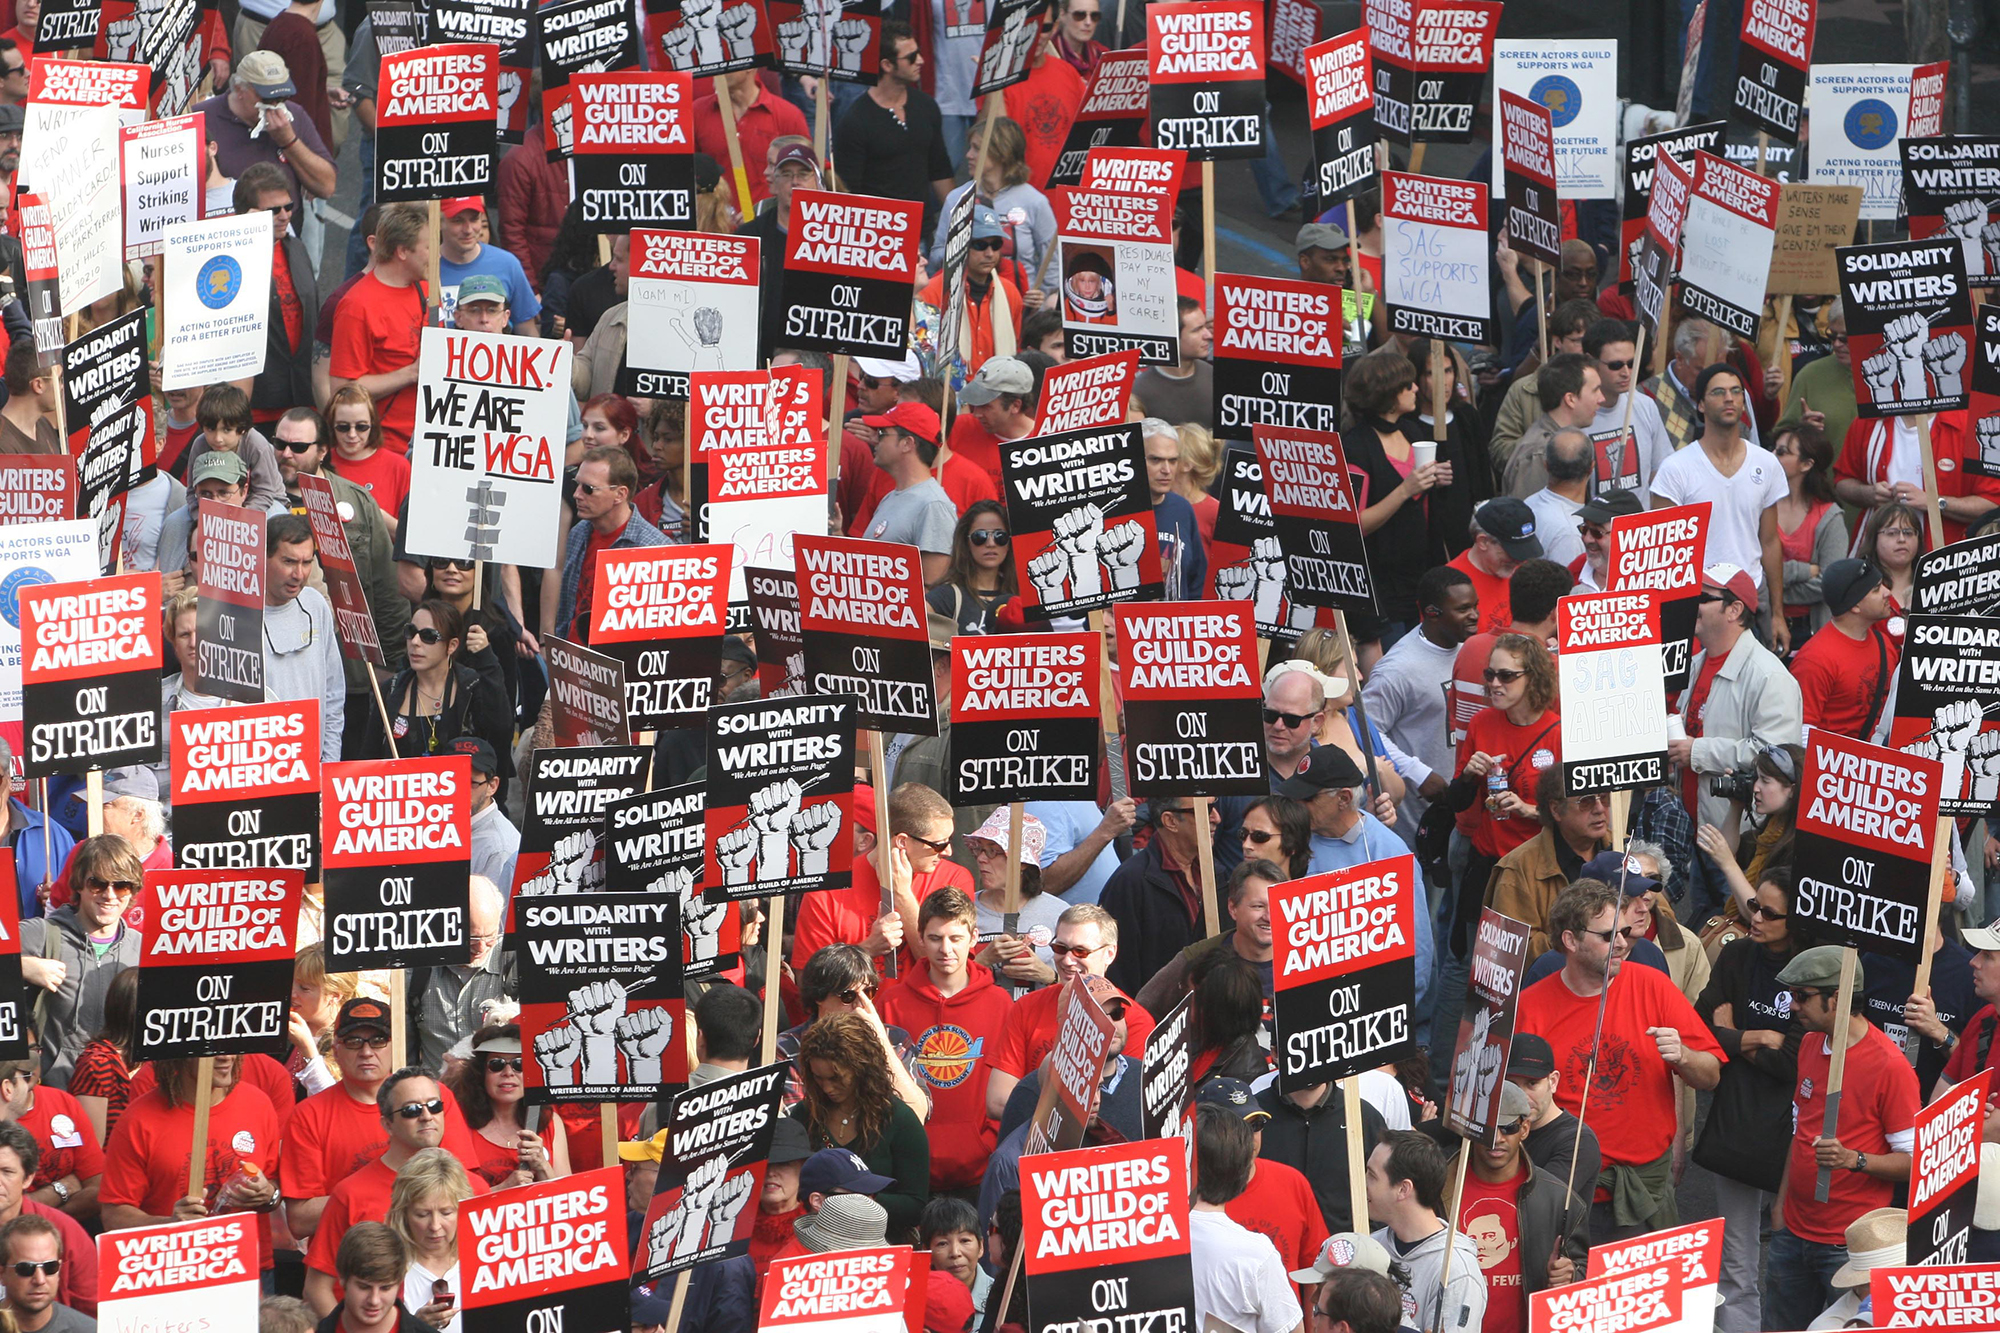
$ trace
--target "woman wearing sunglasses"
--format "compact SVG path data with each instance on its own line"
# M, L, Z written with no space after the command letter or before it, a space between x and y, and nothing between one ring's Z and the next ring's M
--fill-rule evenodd
M511 710L518 698L523 636L529 633L514 617L504 596L504 567L488 561L483 567L483 588L476 609L474 605L475 577L481 568L472 560L433 556L425 559L426 585L423 599L435 598L446 602L456 610L465 626L464 662L483 674L497 670L503 700ZM529 642L530 656L539 643Z
M382 447L381 425L372 396L358 384L349 384L336 391L328 401L326 420L334 454L325 463L333 472L367 491L382 512L391 538L396 536L398 517L408 498L411 470L406 456Z
M929 607L954 619L961 634L993 633L995 612L1019 591L1011 552L1011 536L1003 507L996 500L979 500L963 513L954 532L946 578L927 592Z
M526 1104L520 1031L516 1022L482 1027L472 1040L471 1058L455 1070L447 1082L472 1130L480 1159L473 1169L491 1188L498 1189L568 1175L571 1169L562 1117L542 1113L540 1130L529 1127L532 1113Z
M484 737L500 755L511 751L512 721L497 660L481 625L467 627L458 609L439 597L422 601L412 613L406 643L408 666L397 674L383 697L390 716L391 734L383 734L381 716L371 714L367 754L379 758L436 756L447 752L452 741L465 734Z
M391 1188L386 1224L405 1242L409 1260L402 1293L403 1308L424 1324L443 1333L460 1333L462 1291L457 1239L459 1207L475 1193L464 1168L446 1149L432 1148L419 1151L399 1171Z
M1107 30L1101 0L1064 0L1059 5L1052 46L1055 55L1074 69L1087 81L1101 58L1109 48L1098 36Z
M1793 858L1792 837L1797 815L1798 792L1805 752L1800 745L1782 745L1765 748L1753 761L1749 808L1752 825L1733 845L1727 834L1712 824L1702 824L1696 834L1696 844L1721 871L1731 891L1722 913L1725 919L1746 920L1761 875L1767 865L1789 863Z
M1307 874L1311 853L1310 817L1304 804L1283 796L1273 795L1253 801L1245 811L1241 822L1242 854L1245 862L1262 859L1274 862L1286 871L1286 879L1302 878Z

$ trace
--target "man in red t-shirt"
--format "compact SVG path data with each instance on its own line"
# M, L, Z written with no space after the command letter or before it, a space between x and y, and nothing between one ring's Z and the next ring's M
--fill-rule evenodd
M903 967L915 960L908 945L916 940L920 899L946 886L973 892L972 878L965 868L944 858L955 828L952 809L936 791L914 782L893 788L889 800L891 852L907 859L910 873L906 882L898 872L892 884L892 910L882 912L880 883L874 859L875 813L872 787L856 786L854 808L865 839L857 835L851 889L807 894L796 924L791 958L794 971L802 970L815 952L831 943L857 944L880 962L894 949Z
M1508 581L1521 562L1542 557L1545 551L1537 533L1535 512L1524 502L1509 495L1488 500L1473 511L1472 545L1448 563L1473 579L1480 606L1482 630L1499 633L1513 622Z
M1952 1045L1944 1071L1930 1093L1933 1100L1949 1087L2000 1061L2000 981L2000 929L1966 929L1961 937L1965 946L1973 951L1969 964L1974 993L1983 1003ZM1936 1006L1929 996L1912 999L1908 1012L1912 1025L1936 1022Z
M430 261L432 241L427 212L419 205L397 204L381 210L373 240L374 268L360 277L339 304L339 318L333 334L329 367L332 390L356 383L374 398L385 447L407 454L414 425L419 349L427 302L422 283Z
M1038 383L1027 363L1014 356L995 356L988 359L958 393L958 403L967 410L959 414L948 436L949 449L986 469L997 493L1005 493L999 463L1001 444L1026 438L1034 432Z
M1570 1196L1563 1178L1538 1170L1524 1151L1535 1107L1526 1091L1510 1081L1500 1084L1497 1143L1493 1146L1468 1140L1460 1150L1470 1154L1458 1208L1459 1229L1475 1242L1488 1294L1481 1333L1524 1333L1528 1326L1528 1302L1532 1293L1573 1281L1581 1273L1588 1243L1588 1210Z
M770 144L780 136L810 136L805 116L790 102L764 88L759 70L745 69L720 76L715 89L696 98L692 113L695 151L706 153L726 168L731 160L717 93L727 88L735 114L735 131L747 169L768 161ZM745 169L753 208L772 196L768 180L763 170ZM737 201L732 184L730 199ZM692 29L677 30L692 35Z
M1881 571L1868 561L1845 557L1823 568L1821 576L1822 593L1833 618L1808 640L1790 664L1802 695L1802 722L1850 737L1867 737L1888 694L1900 657L1900 647L1889 638L1882 624L1892 613L1889 587Z
M1806 1031L1798 1050L1791 1147L1771 1221L1777 1229L1768 1253L1765 1317L1767 1327L1805 1327L1841 1295L1826 1279L1846 1260L1845 1229L1865 1212L1890 1205L1898 1188L1908 1182L1914 1145L1914 1118L1921 1105L1915 1073L1899 1047L1863 1016L1865 982L1857 965L1850 1013L1836 1013L1843 949L1826 944L1799 952L1778 975L1778 985L1789 988L1792 1018ZM1835 1136L1823 1136L1832 1053L1830 1035L1844 1021L1847 1045ZM1820 1170L1831 1170L1826 1202L1815 1199Z
M1899 416L1852 420L1833 469L1836 498L1861 510L1857 523L1866 523L1876 507L1896 499L1923 511L1925 504L1917 418ZM1936 414L1931 420L1930 437L1945 543L1960 541L1969 527L2000 503L2000 479L1968 469L1967 462L1979 463L1980 447L1968 440L1966 409Z
M80 1220L96 1217L104 1155L91 1122L76 1098L62 1089L39 1085L39 1060L0 1061L0 1120L17 1122L33 1136L39 1148L40 1164L29 1191L38 1201Z
M63 1267L57 1289L57 1302L95 1318L98 1298L98 1277L95 1246L81 1225L65 1214L27 1198L27 1184L39 1167L39 1149L31 1136L21 1126L0 1124L0 1227L23 1214L41 1217L52 1223L62 1235L67 1259Z
M1056 982L1022 995L1013 1005L993 1056L986 1089L988 1114L998 1119L1018 1082L1038 1067L1055 1045L1057 1005L1064 985L1075 976L1103 977L1118 953L1118 924L1108 911L1095 904L1077 904L1065 909L1058 919L1051 947L1056 973ZM1147 1011L1106 981L1111 995L1103 1003L1121 1006L1129 1034L1123 1053L1138 1060L1143 1057L1146 1041L1156 1023Z

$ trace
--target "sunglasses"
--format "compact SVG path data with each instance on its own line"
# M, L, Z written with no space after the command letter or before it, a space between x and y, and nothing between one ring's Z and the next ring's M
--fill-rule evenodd
M1483 673L1483 678L1487 684L1504 683L1511 683L1521 678L1526 674L1524 670L1518 669L1501 669L1488 667Z
M1070 11L1069 16L1073 21L1084 22L1097 22L1101 20L1101 11Z
M406 637L416 639L428 645L434 645L440 642L443 637L435 628L412 625L407 630Z
M1282 721L1287 728L1295 729L1306 724L1315 714L1295 714L1266 707L1262 711L1262 721L1268 725Z
M1058 942L1049 944L1050 951L1055 957L1073 956L1081 960L1109 946L1105 944L1088 947L1077 945L1068 945Z
M132 894L138 891L139 885L131 881L109 881L94 876L87 878L86 887L93 891L110 891L122 894Z
M836 997L844 1004L852 1006L860 1003L863 997L873 997L880 988L872 985L863 987L851 987L836 993Z
M972 545L983 545L1005 546L1010 543L1010 535L1005 529L976 529L968 532L968 539Z
M268 211L280 214L289 215L296 211L296 204L289 202L272 206Z
M1828 340L1830 344L1839 345L1846 345L1849 340L1849 335L1844 333L1829 333Z
M1748 904L1747 911L1770 921L1782 921L1788 919L1790 913L1780 912L1766 907L1761 903L1754 900Z
M294 441L278 438L270 440L275 450L301 454L317 447L317 440Z
M1524 1132L1528 1127L1527 1117L1520 1117L1512 1122L1496 1126L1497 1132L1504 1136L1511 1136Z
M489 1056L484 1063L486 1072L495 1074L509 1071L517 1073L522 1072L523 1062L520 1056L511 1057Z
M1720 592L1711 593L1703 592L1697 599L1699 604L1724 603L1732 600L1726 593Z
M48 1276L54 1276L60 1273L63 1261L59 1258L40 1262L30 1261L17 1261L10 1265L15 1275L24 1279L32 1277L38 1272Z
M1163 807L1155 813L1161 817L1172 815L1183 817L1190 817L1193 812L1193 807Z
M578 481L575 488L577 492L586 495L594 495L620 488L613 485L598 485Z
M1605 360L1600 362L1606 370L1614 372L1623 371L1630 368L1635 363L1630 359L1622 360Z
M997 251L1003 248L1004 242L1002 238L987 238L982 240L974 240L970 245L971 250L982 251L990 250Z
M445 1104L441 1098L434 1098L427 1101L412 1101L394 1109L394 1113L397 1117L407 1120L416 1120L425 1116L438 1117L442 1116Z
M1279 839L1280 835L1272 832L1253 830L1246 828L1241 831L1243 841L1260 847L1268 843Z
M1631 926L1600 931L1587 930L1582 933L1601 940L1608 945L1617 937L1621 937L1629 941L1635 932Z
M941 855L948 853L951 847L951 839L933 840L921 837L912 833L904 835L912 841L920 844Z
M428 568L434 571L448 569L455 569L462 572L472 572L477 564L474 560L442 557L432 557L428 562Z
M335 423L334 430L338 433L366 434L373 428L370 422L345 421Z
M382 1049L389 1046L391 1039L386 1033L372 1036L350 1036L339 1038L339 1045L350 1051L359 1051L365 1049Z
M1789 992L1795 1004L1802 1004L1811 999L1828 995L1830 993L1823 990L1812 988L1791 988Z

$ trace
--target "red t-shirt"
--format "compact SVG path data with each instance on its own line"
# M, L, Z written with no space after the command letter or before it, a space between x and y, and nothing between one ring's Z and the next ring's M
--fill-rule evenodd
M381 1155L389 1142L375 1100L358 1101L339 1083L298 1103L283 1134L284 1196L291 1199L312 1199L330 1195L338 1183ZM440 1090L446 1105L446 1128L442 1145L472 1172L481 1160L479 1150L449 1088Z
M1970 472L1965 465L1967 461L1966 411L1962 409L1938 414L1932 419L1931 438L1938 494L1941 499L1971 495L2000 501L2000 479ZM1887 481L1895 438L1892 418L1858 418L1851 423L1834 467L1834 478L1863 481L1870 484ZM1957 542L1965 536L1965 525L1946 517L1943 522L1946 543ZM1905 437L1904 447L1914 450L1919 446L1913 435ZM1855 530L1867 519L1870 510L1862 514Z
M1475 1241L1487 1290L1486 1308L1481 1333L1524 1333L1526 1314L1518 1207L1519 1192L1528 1175L1525 1163L1513 1178L1499 1184L1487 1185L1470 1172L1465 1175L1457 1229Z
M1013 1006L992 1059L993 1068L1021 1079L1036 1069L1053 1048L1056 1035L1056 1014L1062 986L1048 985L1022 995ZM1146 1040L1155 1027L1155 1021L1146 1010L1128 999L1125 1013L1129 1038L1123 1053L1136 1058L1143 1058Z
M1686 734L1692 739L1703 735L1703 722L1706 706L1715 679L1728 658L1726 654L1709 653L1704 656L1702 666L1693 683L1685 716ZM1682 772L1681 784L1684 803L1691 815L1697 810L1699 776L1691 765Z
M1727 1061L1709 1029L1663 971L1628 962L1615 974L1605 1001L1597 1080L1589 1108L1605 1164L1644 1165L1658 1160L1669 1148L1675 1129L1676 1079L1659 1055L1649 1027L1676 1028L1686 1049L1706 1052ZM1566 1110L1578 1115L1598 1017L1600 997L1576 995L1559 971L1526 988L1520 996L1516 1030L1548 1039L1562 1072L1555 1099Z
M306 1256L306 1267L330 1274L336 1274L335 1262L340 1241L354 1223L369 1221L385 1221L390 1204L391 1192L397 1173L378 1158L340 1181L333 1189L314 1232ZM468 1172L468 1180L475 1197L489 1193L486 1182L475 1173Z
M1532 806L1541 773L1561 761L1561 728L1558 714L1549 710L1523 728L1513 725L1502 710L1488 706L1473 716L1457 749L1457 768L1462 772L1472 753L1483 752L1499 760L1511 790ZM1534 837L1541 829L1539 821L1516 816L1496 817L1487 810L1483 791L1458 817L1458 825L1481 855L1497 859Z
M186 1196L192 1147L194 1107L170 1105L163 1091L156 1089L130 1102L105 1155L100 1204L133 1206L154 1217L171 1216L175 1202ZM279 1136L276 1113L262 1090L240 1081L210 1111L202 1201L213 1210L218 1189L243 1163L255 1164L268 1177L279 1178ZM271 1268L272 1256L269 1214L258 1216L261 1268Z
M1461 645L1454 658L1451 686L1449 727L1451 744L1456 747L1472 718L1488 706L1483 673L1490 663L1491 649L1499 636L1497 632L1482 631L1470 637Z
M339 322L332 336L329 370L334 378L349 379L399 370L417 361L424 318L424 297L418 283L399 288L386 285L371 271L361 276L339 304ZM414 424L417 388L412 384L376 400L385 447L407 454Z
M1478 568L1473 562L1470 547L1448 563L1450 568L1462 571L1472 580L1477 595L1480 615L1479 629L1496 634L1504 631L1512 624L1510 584L1508 579L1496 577Z
M943 997L931 980L928 962L920 962L883 988L876 1001L882 1019L911 1033L916 1043L918 1075L933 1103L925 1128L930 1141L931 1190L959 1190L979 1184L998 1139L997 1124L985 1114L986 1084L992 1067L990 1051L997 1046L1013 1002L1009 991L993 982L990 970L976 966L969 971L968 984L951 997Z
M1982 1067L1992 1067L2000 1063L2000 1040L1989 1042L1984 1066L1980 1065L1978 1053L1979 1038L1986 1024L2000 1022L1994 1007L1989 1004L1981 1007L1964 1028L1961 1039L1950 1054L1943 1075L1953 1083L1961 1082L1975 1073Z
M736 128L752 201L759 205L771 196L764 169L770 144L775 138L787 135L810 136L804 115L788 100L760 87L757 100L736 115ZM725 129L717 96L712 92L696 99L693 110L695 150L709 154L721 167L730 183L730 199L736 203Z
M1878 711L1899 662L1900 650L1877 623L1863 640L1852 639L1836 625L1830 622L1816 631L1794 658L1791 669L1802 694L1802 720L1806 725L1826 728L1844 736L1863 736L1874 719L1869 716L1871 701Z
M960 410L949 433L948 440L951 452L964 457L988 473L996 495L1002 493L1003 482L1000 468L999 439L985 428L970 411Z
M333 456L327 462L332 471L366 491L385 515L394 518L400 511L409 493L411 469L407 456L386 448L379 448L366 459L359 461Z
M35 1089L33 1107L18 1118L18 1122L36 1141L40 1150L40 1163L29 1190L37 1190L72 1173L83 1183L104 1171L104 1154L92 1124L74 1094L42 1084Z
M1310 1182L1297 1169L1269 1158L1256 1159L1252 1178L1243 1192L1225 1205L1225 1215L1240 1225L1271 1240L1287 1273L1310 1265L1328 1234Z
M198 419L179 426L169 421L163 423L163 440L157 462L159 469L180 477L182 461L188 446L200 429Z
M572 1175L596 1169L604 1165L602 1147L601 1115L599 1105L588 1103L562 1103L555 1108L557 1118L564 1123ZM620 1103L618 1107L619 1137L623 1140L634 1140L644 1137L640 1132L640 1125L646 1106L640 1103Z
M792 967L801 971L814 953L832 943L858 944L870 934L874 923L881 915L881 890L873 861L857 857L853 864L853 883L848 890L807 893L795 927ZM958 887L970 896L974 891L971 875L963 866L941 858L931 872L916 879L912 887L919 902L943 887ZM899 953L902 968L912 967L914 958L907 941ZM875 960L879 971L885 966L881 958Z
M290 1073L284 1066L268 1055L253 1054L240 1057L241 1067L239 1080L261 1090L270 1101L277 1116L281 1136L288 1125L293 1109L297 1104L297 1087ZM158 1087L157 1074L151 1062L141 1065L133 1075L128 1100L134 1100Z
M1864 1173L1837 1168L1832 1171L1827 1202L1814 1200L1818 1170L1812 1141L1823 1132L1826 1088L1831 1061L1830 1040L1823 1034L1809 1033L1798 1050L1788 1188L1783 1203L1784 1226L1802 1239L1837 1246L1845 1244L1845 1228L1865 1212L1892 1205L1895 1185ZM1913 1119L1922 1104L1915 1073L1899 1048L1879 1029L1867 1024L1860 1040L1847 1049L1836 1137L1841 1146L1867 1154L1913 1151Z
M289 260L283 243L274 245L273 268L273 285L278 298L288 349L295 353L299 350L303 333L303 310L289 266Z

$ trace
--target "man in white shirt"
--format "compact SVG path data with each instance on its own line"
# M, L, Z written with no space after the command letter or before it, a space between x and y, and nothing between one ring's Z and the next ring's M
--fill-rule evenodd
M1361 692L1369 718L1387 739L1438 773L1447 774L1456 770L1445 693L1438 684L1450 678L1459 647L1478 631L1480 614L1476 589L1469 575L1447 564L1427 571L1418 582L1419 627L1396 642L1373 667ZM1419 790L1408 786L1399 810L1396 831L1411 848L1428 800Z
M1584 354L1597 358L1606 400L1587 428L1596 458L1592 494L1615 488L1632 491L1645 501L1649 482L1663 460L1674 451L1654 400L1643 392L1633 393L1638 378L1634 326L1628 321L1605 319L1594 322L1585 331L1583 343Z
M1196 1107L1195 1133L1196 1181L1190 1216L1190 1231L1196 1328L1208 1328L1210 1316L1244 1333L1303 1333L1302 1310L1284 1264L1268 1237L1243 1227L1225 1214L1225 1205L1246 1190L1256 1158L1255 1135L1239 1115L1222 1106L1205 1104Z

